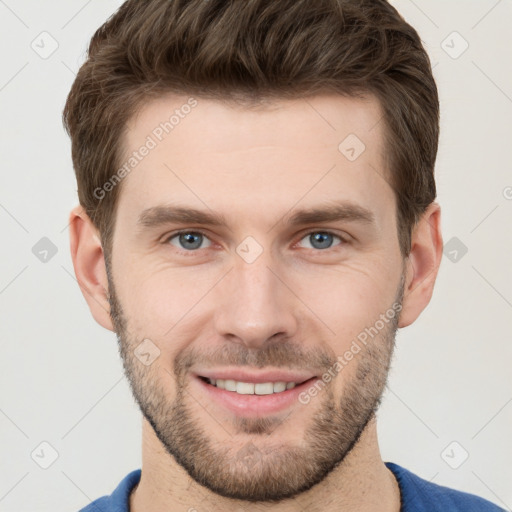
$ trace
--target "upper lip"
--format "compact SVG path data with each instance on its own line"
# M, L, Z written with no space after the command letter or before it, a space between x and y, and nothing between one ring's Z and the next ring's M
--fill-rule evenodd
M203 377L211 379L216 379L233 380L241 382L252 383L283 382L290 382L301 383L316 376L315 374L307 371L298 371L271 370L259 371L250 371L237 368L227 368L223 369L206 369L202 371L195 372L198 377Z

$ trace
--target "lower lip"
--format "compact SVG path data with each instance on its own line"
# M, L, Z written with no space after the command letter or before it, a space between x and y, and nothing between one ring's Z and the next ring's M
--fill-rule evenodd
M294 388L277 393L266 395L245 395L219 388L204 381L200 378L196 376L193 380L197 382L201 389L212 399L217 403L240 416L249 417L257 417L283 411L295 404L299 402L298 398L301 392L310 387L317 378L315 377L295 386Z

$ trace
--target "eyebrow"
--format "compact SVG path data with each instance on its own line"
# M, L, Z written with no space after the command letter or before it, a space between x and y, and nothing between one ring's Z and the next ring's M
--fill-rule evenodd
M153 228L172 223L183 224L197 224L213 226L227 226L226 218L221 214L214 212L185 207L169 205L161 205L144 209L139 216L137 224L147 228ZM350 202L330 204L320 207L299 210L286 215L282 219L285 225L292 226L325 222L342 221L349 221L370 224L374 223L375 217L372 211L359 205Z
M372 211L359 205L348 202L346 203L336 203L320 207L306 209L298 211L286 220L286 216L283 220L286 224L294 225L305 224L310 224L335 221L355 221L367 224L374 224L375 217Z

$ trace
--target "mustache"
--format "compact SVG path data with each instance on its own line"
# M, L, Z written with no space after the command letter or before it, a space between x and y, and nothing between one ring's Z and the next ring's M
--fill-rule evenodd
M334 365L337 359L335 352L324 346L320 348L307 349L298 344L286 341L274 341L259 348L249 348L239 343L229 343L205 348L187 347L176 356L174 363L174 372L178 376L188 373L193 366L210 367L235 366L249 366L254 368L275 367L296 370L306 370L313 371L317 374L322 373Z

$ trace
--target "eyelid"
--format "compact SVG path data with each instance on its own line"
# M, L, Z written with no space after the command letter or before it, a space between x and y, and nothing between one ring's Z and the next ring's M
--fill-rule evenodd
M209 238L208 234L204 231L201 229L192 229L188 228L190 229L181 229L170 233L165 235L161 238L162 243L167 243L170 239L175 237L181 234L185 234L185 233L189 234L191 233L196 234L200 234L208 238Z
M318 226L307 227L301 230L296 236L300 239L307 235L315 233L327 233L341 238L348 242L349 240L353 238L350 234L345 231L337 229L332 227Z

